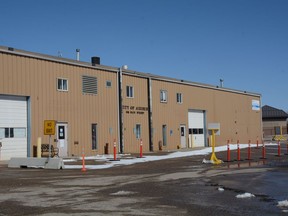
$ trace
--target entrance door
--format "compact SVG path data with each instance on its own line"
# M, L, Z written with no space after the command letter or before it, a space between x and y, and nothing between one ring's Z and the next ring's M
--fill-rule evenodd
M162 125L162 132L163 146L167 146L167 125Z
M57 146L59 150L59 157L67 157L68 155L68 138L67 123L57 123Z
M180 131L181 143L181 148L186 148L187 147L186 144L186 129L185 125L181 125L180 127Z

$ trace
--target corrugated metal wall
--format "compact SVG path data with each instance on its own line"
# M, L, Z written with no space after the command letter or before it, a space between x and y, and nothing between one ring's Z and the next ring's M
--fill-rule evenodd
M42 137L43 143L48 143L48 136L43 136L43 121L48 119L68 123L68 151L69 155L81 155L83 145L87 155L103 153L105 143L109 143L112 150L112 140L118 137L117 124L117 77L116 73L108 72L89 68L81 67L38 59L0 53L0 93L10 95L19 95L30 96L31 106L31 144L36 146L37 137ZM82 75L96 76L98 80L98 95L88 95L82 94ZM98 149L93 153L92 149L91 126L92 123L98 123ZM63 78L68 79L68 92L57 91L57 78ZM112 82L112 88L106 88L106 79Z
M149 135L148 112L148 90L147 79L133 76L123 75L123 118L124 126L123 130L124 140L124 152L139 152L140 146L140 139L136 139L136 124L141 124L141 138L143 142L143 151L149 151ZM134 97L129 99L126 95L126 86L133 86L134 92Z
M187 135L188 133L188 110L204 110L206 115L206 128L209 123L220 123L221 129L220 134L222 135L216 137L217 145L225 145L228 139L236 144L238 138L241 143L248 143L248 139L255 143L258 137L260 141L262 137L261 118L261 110L257 111L252 110L252 100L260 100L260 98L243 94L238 94L230 92L183 85L169 82L165 82L157 80L153 80L153 116L154 146L163 141L162 134L162 125L167 125L168 131L168 137L167 135L168 145L165 149L175 149L180 142L180 124L186 125ZM167 103L160 103L160 90L167 90L168 95L168 99ZM176 93L183 93L183 103L179 105L176 101ZM207 133L207 138L209 137Z
M68 150L69 156L76 155L81 155L83 145L87 155L99 154L104 153L104 147L107 142L109 146L109 153L112 153L114 139L118 140L118 114L117 73L88 67L69 64L42 59L4 53L0 53L0 94L30 96L31 106L31 144L36 145L37 137L41 137L44 143L48 143L48 136L43 136L43 120L54 120L64 123L68 123ZM188 144L188 110L205 110L206 123L221 123L221 135L216 137L217 145L225 145L227 138L235 142L239 139L241 143L247 143L249 139L256 142L257 136L262 139L261 116L261 111L252 110L252 100L260 100L260 96L254 96L243 93L237 93L216 89L199 87L152 78L152 131L154 148L157 152L159 143L163 144L162 129L163 124L167 126L167 146L163 149L172 150L180 146L180 125L186 125L186 138ZM136 138L136 124L141 124L141 137L143 141L143 148L145 152L149 151L149 124L148 77L141 77L136 74L124 72L122 85L123 91L123 123L124 152L139 152L140 140ZM98 95L82 94L82 75L97 76L98 90ZM92 152L91 123L96 123L98 127L98 149ZM68 92L57 91L57 78L63 78L68 80ZM160 90L166 90L168 94L167 103L160 103ZM133 98L126 97L126 86L133 86L134 93ZM176 93L182 93L184 102L180 104L176 102ZM112 87L106 87L106 80L112 81Z

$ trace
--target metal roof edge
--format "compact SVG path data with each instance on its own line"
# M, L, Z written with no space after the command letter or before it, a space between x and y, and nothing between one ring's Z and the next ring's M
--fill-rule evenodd
M0 52L5 53L33 58L38 59L55 62L82 67L102 70L110 72L119 72L119 67L115 67L102 65L92 65L92 63L85 62L59 57L43 54L32 52L22 50L4 46L0 46ZM168 77L160 76L149 73L145 73L131 70L126 70L122 69L123 74L145 78L148 78L156 80L174 83L187 85L192 86L204 88L216 90L230 92L240 94L248 95L257 97L261 97L261 94L251 92L243 91L227 88L200 83L184 80L177 79Z
M206 84L200 83L184 80L162 76L155 75L153 74L140 72L129 70L123 70L123 74L134 76L136 76L146 78L150 78L154 80L156 80L174 83L192 86L199 87L203 88L216 90L230 92L240 94L248 95L257 97L261 97L263 96L259 93L257 93L251 92L238 90L227 88L217 86Z
M92 63L80 61L75 60L61 57L54 56L38 53L21 50L9 47L0 46L0 52L5 53L7 53L15 55L28 57L38 59L55 62L82 67L84 67L94 69L98 69L107 71L112 72L117 72L118 70L118 68L109 66L101 65L92 65Z

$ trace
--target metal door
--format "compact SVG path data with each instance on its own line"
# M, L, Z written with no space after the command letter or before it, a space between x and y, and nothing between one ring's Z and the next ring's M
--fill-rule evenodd
M180 125L180 130L181 144L181 148L186 148L187 147L186 144L186 126L184 125Z
M57 126L57 146L59 150L59 157L67 157L68 155L68 130L67 123L58 123Z

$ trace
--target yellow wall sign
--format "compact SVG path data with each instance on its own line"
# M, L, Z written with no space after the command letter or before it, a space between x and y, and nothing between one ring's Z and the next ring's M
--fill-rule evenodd
M44 135L55 135L55 121L53 120L44 120Z

